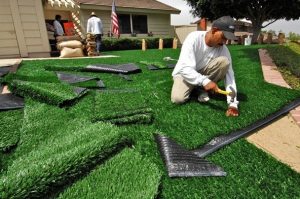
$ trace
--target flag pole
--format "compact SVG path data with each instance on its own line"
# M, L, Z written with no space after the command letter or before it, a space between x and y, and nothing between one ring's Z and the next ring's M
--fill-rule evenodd
M113 24L112 17L112 11L111 13L111 18L110 22L111 20L110 27L110 40L112 40L112 22ZM114 0L112 2L112 9L113 11L113 8Z
M115 0L113 0L112 5L111 23L111 26L112 36L113 34L118 36L118 39L120 35L119 32L119 27L118 18L116 12Z

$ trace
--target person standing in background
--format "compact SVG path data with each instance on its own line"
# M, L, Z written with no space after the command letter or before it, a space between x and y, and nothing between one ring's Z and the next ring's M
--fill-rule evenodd
M61 15L57 15L56 14L55 19L53 23L54 29L55 29L54 36L55 37L59 36L63 36L64 35L64 31L62 26L61 23Z
M96 12L92 12L89 19L88 18L87 25L87 33L91 33L95 35L96 37L96 50L98 54L100 53L101 43L103 32L103 27L101 19L94 13Z

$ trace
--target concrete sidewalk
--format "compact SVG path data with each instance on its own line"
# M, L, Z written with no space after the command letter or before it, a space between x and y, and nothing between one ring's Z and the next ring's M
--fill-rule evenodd
M278 85L283 87L290 88L291 88L285 81L282 76L280 72L277 69L277 67L272 60L268 55L266 50L264 49L260 49L259 52L260 59L263 73L265 81L270 83ZM290 112L290 113L292 117L299 126L300 126L300 107L299 107L294 110Z
M278 120L264 128L251 135L246 138L251 143L265 151L274 157L278 160L290 166L294 170L300 173L300 113L300 109L299 107L294 110L290 112L290 114ZM259 53L262 69L265 81L271 83L284 87L291 88L285 81L275 65L272 60L264 49L260 49Z

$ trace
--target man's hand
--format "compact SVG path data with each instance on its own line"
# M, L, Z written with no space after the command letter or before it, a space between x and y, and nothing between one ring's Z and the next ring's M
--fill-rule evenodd
M237 108L233 107L228 107L227 111L226 112L226 116L229 117L237 117L239 114L239 112Z
M212 81L209 82L209 83L204 86L204 89L207 91L212 90L210 91L217 92L218 88L219 89L216 83Z

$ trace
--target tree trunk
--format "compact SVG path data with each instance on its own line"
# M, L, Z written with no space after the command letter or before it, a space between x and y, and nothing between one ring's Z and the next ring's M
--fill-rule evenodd
M261 31L262 23L258 22L252 20L251 23L252 21L253 34L252 39L252 43L257 43L257 40L259 35Z

